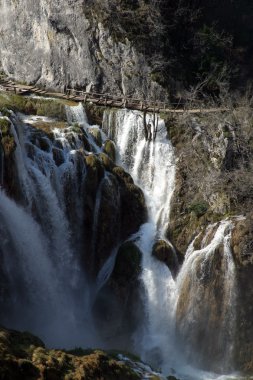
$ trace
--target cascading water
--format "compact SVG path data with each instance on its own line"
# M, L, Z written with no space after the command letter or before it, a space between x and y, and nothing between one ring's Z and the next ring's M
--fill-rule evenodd
M3 191L0 192L1 238L1 260L4 264L3 272L7 278L9 291L12 297L1 296L1 322L14 328L28 329L42 337L50 345L59 345L65 347L71 347L85 344L90 345L98 343L90 312L90 288L81 264L80 248L83 244L80 229L82 216L82 207L86 170L83 157L79 150L83 145L78 135L72 128L68 128L63 132L55 129L53 141L44 134L23 123L12 113L11 131L16 143L15 156L22 207L17 205L13 200L9 199ZM11 259L7 254L12 251ZM69 115L72 109L68 109ZM85 119L83 115L83 124Z
M197 365L203 363L208 367L211 357L217 371L224 372L232 369L233 347L236 317L235 314L235 297L236 293L235 272L235 266L232 255L230 245L231 231L233 226L231 221L227 220L219 224L211 225L207 230L206 234L203 239L201 248L198 250L194 250L194 242L191 244L186 253L185 261L177 279L177 283L179 299L177 305L177 316L179 329L184 342L187 355ZM195 349L198 349L198 355L192 355Z
M106 283L112 273L120 239L116 232L110 253L98 268L93 283L89 283L80 252L86 249L83 227L85 218L84 203L92 201L86 193L88 176L84 158L89 156L91 152L100 153L101 149L88 132L89 124L81 106L66 108L69 124L75 125L64 130L54 129L53 138L24 124L13 114L11 128L16 143L15 160L17 169L20 204L19 206L0 190L1 242L0 253L2 266L0 273L4 273L7 285L0 294L1 309L0 314L2 323L21 329L28 329L42 337L48 344L68 347L80 345L103 346L103 342L98 339L91 314L91 308L96 296ZM174 280L168 267L152 256L153 245L157 239L165 239L175 178L175 158L173 148L167 136L163 121L159 120L156 141L146 142L144 133L142 113L123 110L116 112L104 112L103 131L115 141L118 151L118 162L125 167L144 190L149 210L149 219L132 238L143 253L141 278L143 285L144 321L135 334L135 349L148 361L160 368L167 374L175 367L181 379L209 379L218 377L194 370L185 364L185 359L200 366L214 348L219 346L220 350L216 356L217 370L227 370L233 353L233 337L235 318L232 306L235 301L235 280L233 259L229 245L232 225L231 221L225 221L209 228L203 238L201 248L195 251L193 242L189 248L178 278ZM101 198L112 201L116 204L108 210L113 213L114 223L119 224L120 204L119 185L115 185L115 177L105 171L94 194L94 203L90 234L91 243L89 247L91 255L95 255L98 242L98 225L103 216ZM211 351L199 343L199 333L203 333ZM81 125L85 138L85 144L77 131ZM226 365L221 366L221 351L227 352L222 358ZM222 294L217 303L216 295L218 288ZM208 318L207 329L199 329ZM183 346L186 353L186 358L181 353ZM219 320L214 319L218 309ZM212 333L216 328L216 334L212 340ZM85 151L85 146L89 146L90 150ZM8 252L13 252L11 259Z
M172 307L176 294L176 286L169 269L162 263L155 259L151 254L154 242L158 238L163 238L169 219L170 202L174 187L175 173L175 159L172 145L166 137L167 134L163 120L159 120L157 137L155 141L146 142L144 132L142 114L138 112L124 111L118 111L114 117L105 113L103 124L104 131L115 141L119 155L118 160L133 177L136 183L141 186L144 191L149 209L149 221L141 227L137 240L137 244L143 253L142 266L142 279L145 290L144 298L146 317L142 331L137 334L136 340L138 340L137 349L142 352L143 359L154 362L161 367L172 354L169 342L173 340L173 311Z
M163 121L159 120L157 137L155 141L146 142L145 138L142 113L124 110L115 112L108 112L104 114L103 127L104 132L115 141L118 151L118 160L133 177L135 181L144 191L149 209L149 221L141 227L140 232L133 237L143 253L141 278L144 285L144 293L145 315L143 326L135 336L136 343L135 348L142 356L146 360L163 369L165 374L169 372L171 367L177 368L180 378L191 379L206 379L217 378L217 376L195 370L187 364L187 358L192 363L202 366L204 361L196 359L198 348L193 336L199 333L198 323L201 319L201 310L196 308L201 301L201 279L207 282L213 269L213 264L217 258L217 250L220 245L220 261L218 255L218 262L223 262L219 274L214 271L213 278L221 278L219 284L223 293L217 307L221 307L220 319L209 328L216 329L218 342L211 341L213 330L206 331L206 338L210 339L210 352L220 345L223 352L223 368L220 364L221 357L213 358L219 362L215 368L220 371L230 369L230 362L233 350L232 346L235 317L232 312L235 296L235 280L233 259L229 245L232 225L230 221L225 221L215 227L210 237L210 229L203 241L203 246L201 250L195 251L192 244L189 248L183 266L175 283L167 266L157 260L151 255L153 244L157 238L164 238L169 220L170 208L170 201L174 190L175 172L175 158L173 148L168 138ZM184 346L187 346L186 355L182 354ZM186 287L190 277L192 283ZM206 306L211 304L206 298ZM181 336L181 346L177 336ZM203 350L205 354L209 355L208 350ZM230 328L227 334L225 326ZM187 302L186 310L182 309ZM192 349L191 356L187 351Z

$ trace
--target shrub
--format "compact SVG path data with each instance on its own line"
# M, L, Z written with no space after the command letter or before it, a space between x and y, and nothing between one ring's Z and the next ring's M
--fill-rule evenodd
M191 204L188 209L189 212L193 212L198 218L202 216L206 213L208 209L208 205L207 203L203 201L204 202L196 202Z

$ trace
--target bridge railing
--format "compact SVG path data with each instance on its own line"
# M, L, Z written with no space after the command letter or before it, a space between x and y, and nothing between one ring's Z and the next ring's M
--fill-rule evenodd
M67 88L66 93L67 96L84 97L82 98L89 100L87 99L92 98L92 100L100 100L106 103L107 102L111 102L116 103L118 102L127 105L135 105L144 109L149 108L164 109L169 106L169 104L165 102L149 100L145 99L135 98L127 96L113 96L109 94L94 92L88 92L74 89L70 88ZM170 105L172 105L171 102ZM177 103L174 104L177 105Z

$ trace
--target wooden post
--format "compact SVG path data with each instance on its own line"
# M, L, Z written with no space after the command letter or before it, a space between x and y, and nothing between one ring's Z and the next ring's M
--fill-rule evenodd
M147 111L145 109L143 116L143 123L145 136L145 140L147 141L149 136L148 135L147 121L146 120Z

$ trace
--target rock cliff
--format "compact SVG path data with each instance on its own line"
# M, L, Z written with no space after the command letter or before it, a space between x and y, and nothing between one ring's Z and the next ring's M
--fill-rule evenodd
M102 8L95 2L76 0L65 0L61 1L41 0L36 1L30 0L20 0L14 1L0 0L0 11L2 18L0 29L0 61L3 71L10 77L18 81L35 84L49 88L63 90L67 87L116 94L120 94L147 97L160 97L166 95L161 87L151 80L151 71L143 55L137 52L132 43L126 38L119 40L110 34L109 30L103 23L103 17L99 17L99 11L95 8ZM109 4L105 3L103 7L110 8Z
M233 220L233 228L231 240L231 246L235 264L236 280L236 294L233 304L233 313L236 317L236 329L234 356L234 367L247 371L252 371L253 339L251 302L252 292L253 257L252 244L252 194L253 185L251 172L252 168L252 131L250 127L252 120L252 111L249 106L245 105L224 114L219 113L215 115L195 117L185 116L181 118L167 120L168 133L176 150L177 162L176 184L172 203L171 220L168 235L180 253L185 253L190 243L194 240L194 249L198 250L202 248L201 244L209 226L227 218ZM203 323L203 332L209 322L214 325L209 331L215 331L215 324L219 325L221 309L217 306L222 298L220 291L224 283L222 279L222 263L217 261L211 271L213 278L208 277L211 287L205 285L201 299L207 298L211 299L210 291L215 293L211 296L216 298L216 302L209 302L212 306L204 322L200 316L201 312L197 313L199 326ZM184 313L183 309L190 301L188 297L190 286L188 282L179 304L179 321ZM202 351L201 336L196 337L196 351ZM215 260L221 260L222 249L218 246ZM237 220L234 216L241 216ZM212 343L217 344L218 340Z

